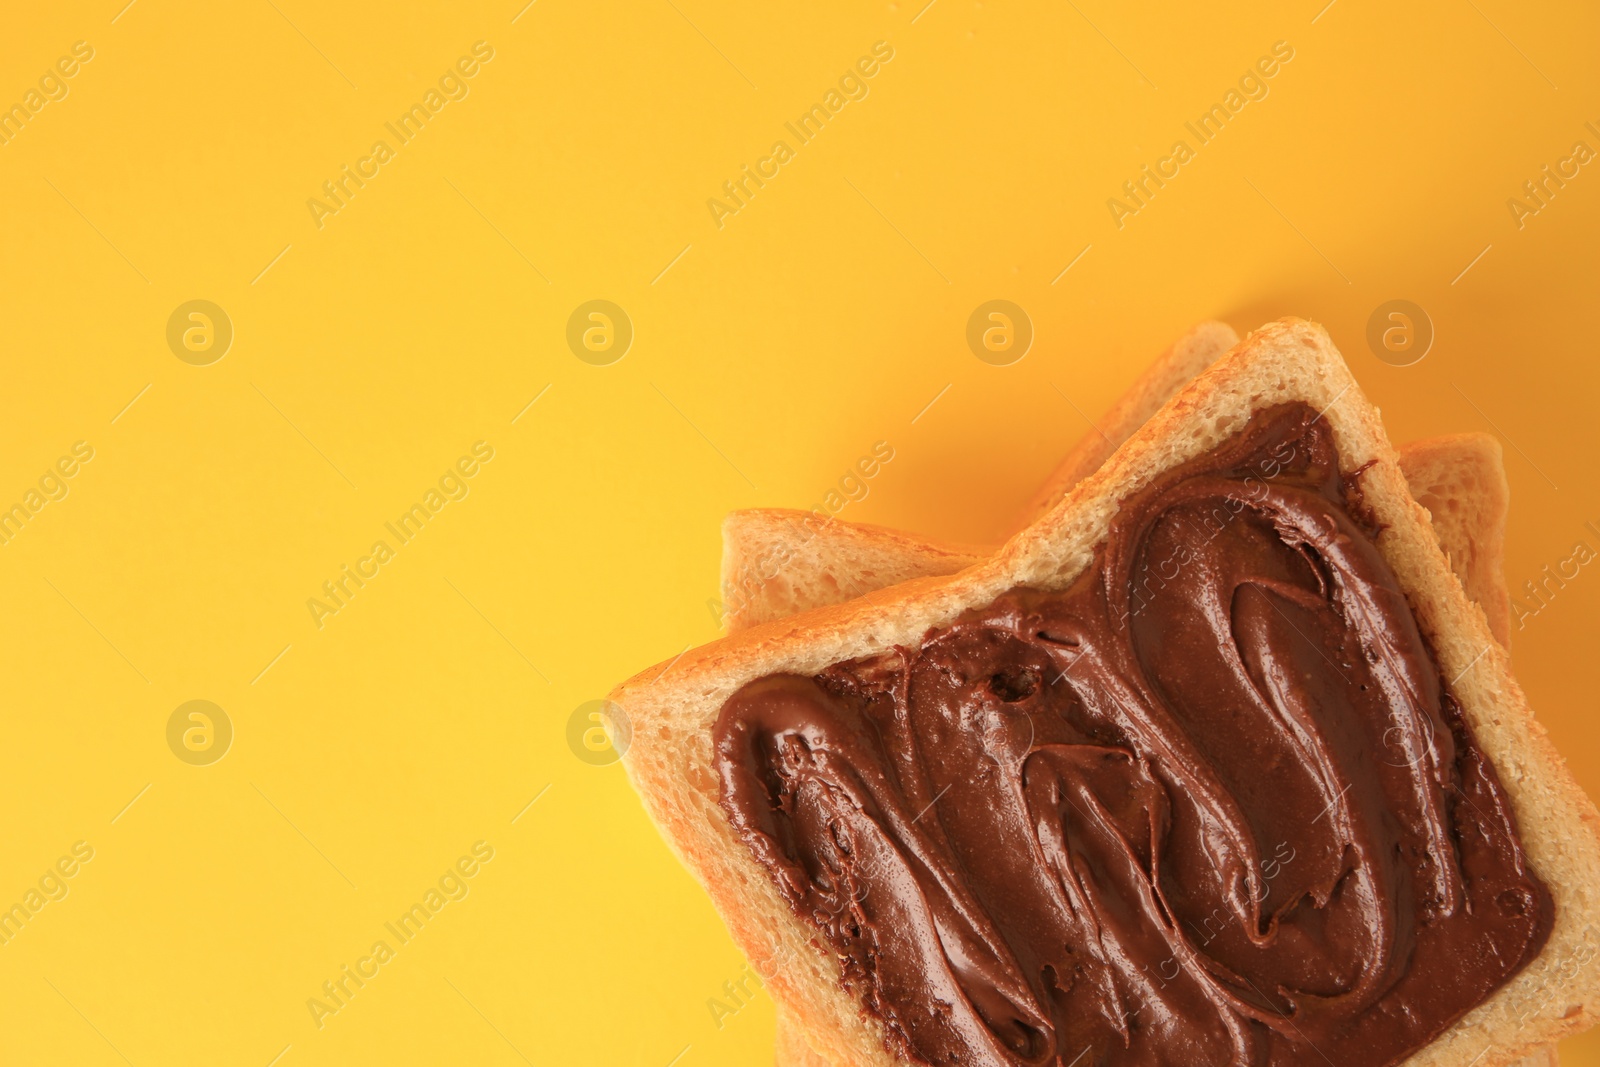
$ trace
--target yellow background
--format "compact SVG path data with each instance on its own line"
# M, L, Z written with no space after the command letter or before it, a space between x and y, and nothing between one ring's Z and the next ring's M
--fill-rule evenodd
M19 99L79 39L96 54L0 153L1 505L10 506L79 439L96 455L0 554L5 708L0 739L0 906L19 899L76 840L96 855L0 954L0 1062L100 1064L601 1063L657 1067L768 1062L773 1010L764 995L717 1027L706 1004L744 965L702 894L659 842L617 766L587 766L566 744L568 716L625 676L713 637L719 518L731 508L814 505L880 439L896 456L841 515L970 541L996 537L1071 441L1158 350L1194 321L1218 316L1242 330L1287 313L1326 322L1397 440L1475 428L1503 434L1514 497L1507 568L1514 588L1565 558L1600 512L1593 332L1600 181L1591 163L1519 230L1505 203L1600 121L1593 7L1470 0L1159 6L1070 3L730 4L709 0L361 5L100 0L13 8L0 39L0 104ZM1514 636L1518 671L1544 721L1590 793L1600 791L1596 712L1600 575L1587 568ZM1119 231L1105 204L1280 39L1295 50L1269 87ZM305 605L479 439L496 450L469 487L320 630ZM496 849L469 887L319 1030L305 1005L479 839ZM495 49L469 88L319 230L306 204L480 39ZM882 39L895 57L744 209L717 228L705 203ZM995 297L1021 304L1037 329L1032 352L1009 368L979 363L963 341L968 313ZM1426 308L1438 337L1422 363L1392 368L1365 347L1368 314L1394 297ZM592 297L616 301L635 325L631 351L610 367L582 363L565 345L567 316ZM166 747L167 718L191 698L225 708L236 737L220 763L190 767ZM166 347L168 315L197 297L224 307L236 337L219 363L191 367ZM1600 1042L1577 1040L1565 1062L1600 1064Z

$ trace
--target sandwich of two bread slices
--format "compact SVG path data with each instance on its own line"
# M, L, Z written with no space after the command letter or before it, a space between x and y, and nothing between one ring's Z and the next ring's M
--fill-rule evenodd
M633 725L625 764L654 821L708 891L780 1007L787 1062L1061 1064L1510 1063L1591 1022L1597 976L1593 894L1600 882L1595 813L1532 718L1487 618L1462 588L1498 560L1494 505L1476 516L1461 471L1492 490L1497 462L1436 461L1436 484L1411 483L1435 511L1432 527L1373 411L1320 327L1287 319L1259 330L1174 395L1115 452L999 550L935 575L873 565L854 577L910 580L739 631L625 683L613 695ZM1448 560L1433 529L1458 538Z

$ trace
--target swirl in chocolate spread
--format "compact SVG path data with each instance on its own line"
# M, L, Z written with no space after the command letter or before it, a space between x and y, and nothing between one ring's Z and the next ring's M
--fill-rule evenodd
M914 1062L1010 1065L1393 1064L1434 1037L1538 955L1554 918L1549 893L1526 865L1508 800L1452 700L1360 505L1357 477L1341 478L1328 426L1302 403L1260 411L1238 435L1167 474L1123 504L1087 572L1063 592L1018 588L926 635L920 646L833 666L813 678L779 674L747 684L725 704L714 731L723 807L736 832L841 965L843 984L887 1029L892 1049Z

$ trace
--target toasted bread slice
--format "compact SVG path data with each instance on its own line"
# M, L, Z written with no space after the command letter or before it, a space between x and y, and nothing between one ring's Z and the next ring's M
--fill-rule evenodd
M767 988L803 1028L810 1045L832 1062L890 1066L888 1032L841 986L839 962L789 908L775 883L736 836L720 803L710 734L724 703L747 682L776 673L815 674L832 664L917 645L924 634L1018 586L1062 590L1088 567L1121 503L1166 471L1214 447L1261 409L1293 401L1309 404L1328 421L1342 471L1360 471L1363 506L1382 532L1376 546L1397 580L1479 747L1497 768L1530 865L1546 883L1556 906L1549 938L1536 959L1406 1062L1417 1067L1499 1067L1593 1023L1600 1006L1600 813L1578 787L1534 718L1502 650L1450 571L1422 507L1412 497L1381 424L1321 326L1285 319L1255 333L1173 399L1097 472L1073 488L1061 503L990 558L952 577L915 579L865 600L823 608L732 635L637 675L611 694L633 727L624 765L657 827L709 893L748 958L774 974Z

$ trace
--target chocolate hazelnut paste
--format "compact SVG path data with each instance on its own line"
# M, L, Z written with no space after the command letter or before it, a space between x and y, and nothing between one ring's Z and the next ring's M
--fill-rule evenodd
M723 808L736 833L842 968L842 984L887 1031L891 1050L914 1063L1008 1065L1391 1065L1423 1046L1536 957L1552 928L1553 901L1525 860L1509 799L1455 704L1376 538L1354 475L1341 475L1328 424L1298 402L1263 410L1223 445L1169 472L1122 504L1088 570L1064 591L1017 588L925 635L919 645L833 666L813 677L774 675L747 684L723 706L713 737Z

